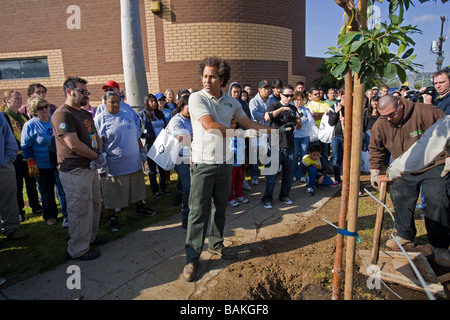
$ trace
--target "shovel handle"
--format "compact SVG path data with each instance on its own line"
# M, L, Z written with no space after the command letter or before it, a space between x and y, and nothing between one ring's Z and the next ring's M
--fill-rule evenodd
M379 254L380 243L381 231L384 213L384 205L378 204L376 216L376 220L375 224L374 233L373 247L371 255L371 264L376 264L378 260ZM385 205L386 199L387 181L382 181L379 188L380 192L379 199Z

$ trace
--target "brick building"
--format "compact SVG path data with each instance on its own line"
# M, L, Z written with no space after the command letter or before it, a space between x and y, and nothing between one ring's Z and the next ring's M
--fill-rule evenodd
M241 1L237 0L160 0L161 12L155 13L151 11L152 0L140 0L141 26L147 79L149 92L155 93L170 88L176 92L183 88L201 89L202 85L197 69L198 61L208 55L217 55L227 59L233 68L230 82L251 83L255 89L261 79L277 79L294 84L298 81L305 81L306 66L305 49L305 0L286 0L279 2L264 0ZM20 90L26 102L26 89L30 83L41 83L48 88L47 99L58 106L64 102L62 84L67 76L79 76L88 80L88 88L91 92L91 105L98 105L102 95L101 87L107 80L116 80L125 89L122 61L120 1L95 0L60 1L26 0L12 1L0 0L2 9L0 13L1 46L0 51L0 92L10 89Z

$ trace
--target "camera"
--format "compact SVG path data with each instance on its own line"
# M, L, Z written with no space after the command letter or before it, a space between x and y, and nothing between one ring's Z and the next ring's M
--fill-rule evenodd
M405 97L407 99L408 99L413 102L419 102L423 103L423 95L426 94L427 94L434 98L437 92L435 88L433 86L429 86L422 92L415 90L410 90L406 92Z
M294 127L293 126L295 125L296 121L296 115L294 111L292 109L288 108L287 110L284 110L278 115L277 120L277 125L280 126L285 125Z

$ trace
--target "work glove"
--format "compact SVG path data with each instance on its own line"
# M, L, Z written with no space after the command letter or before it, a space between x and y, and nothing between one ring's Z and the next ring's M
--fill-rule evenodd
M147 156L146 148L145 147L141 147L140 150L140 158L142 163L144 164L146 162Z
M288 123L283 125L278 128L280 134L281 133L286 133L284 132L289 131L293 130L293 123Z
M28 168L28 172L30 177L35 178L39 177L39 170L34 160L29 160L28 162L27 160Z
M107 163L105 158L103 154L101 152L98 157L90 162L90 169L93 170L99 169L101 168L105 168L107 167Z
M443 170L441 174L441 177L445 177L450 171L450 157L446 157L445 161L445 165Z
M378 185L378 179L380 172L380 170L378 169L370 169L371 179L371 183L372 187L378 190L379 186Z
M258 131L254 129L249 129L245 130L241 129L236 129L234 132L238 134L236 136L239 138L257 138L259 135Z

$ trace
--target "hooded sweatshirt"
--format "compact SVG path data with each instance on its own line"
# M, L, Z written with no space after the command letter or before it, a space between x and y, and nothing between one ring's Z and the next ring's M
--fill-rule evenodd
M381 169L387 150L391 153L394 160L400 156L412 146L417 141L418 141L424 132L440 119L444 118L445 114L439 109L432 105L420 103L414 103L404 98L399 98L404 106L404 114L402 119L396 124L391 123L386 119L379 118L373 125L369 147L370 161L370 169ZM413 173L421 173L444 163L446 151L442 151L428 166Z

